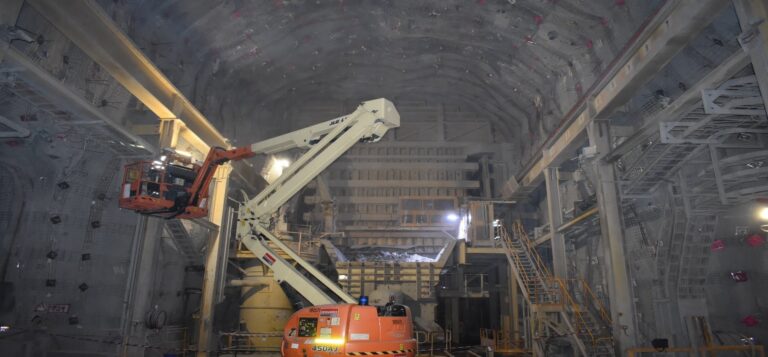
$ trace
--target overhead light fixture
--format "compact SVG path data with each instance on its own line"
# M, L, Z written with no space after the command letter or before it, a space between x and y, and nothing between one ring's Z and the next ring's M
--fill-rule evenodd
M456 222L459 218L460 217L456 214L454 213L450 213L446 215L446 219L450 222Z
M759 219L764 221L768 221L768 206L763 206L759 208L758 209L758 215Z

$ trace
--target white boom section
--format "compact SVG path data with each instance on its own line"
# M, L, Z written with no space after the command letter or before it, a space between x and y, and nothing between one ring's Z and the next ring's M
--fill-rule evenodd
M314 305L333 304L338 302L325 294L322 289L311 282L286 261L282 259L267 246L267 240L286 253L324 286L330 290L346 303L353 303L357 301L345 292L335 283L294 252L267 229L271 217L279 208L355 144L359 142L378 142L389 129L399 127L401 118L391 101L381 98L364 102L351 114L251 145L254 153L273 153L298 147L311 147L308 151L284 171L281 176L258 195L240 207L237 234L249 250L275 273L275 279L287 282Z
M251 149L254 153L271 154L288 150L295 148L308 148L318 143L325 136L338 126L345 123L351 115L345 115L308 127L252 144ZM374 110L383 112L387 106L396 112L397 118L391 117L385 119L389 122L396 122L395 127L399 126L399 116L394 108L393 104L387 100L382 98L365 102L360 105L368 110ZM379 137L383 136L389 128L382 131L370 133Z
M247 203L246 207L249 214L258 219L266 220L285 203L357 142L378 142L390 128L400 127L399 114L392 103L385 99L382 98L364 102L351 114L318 125L327 127L323 130L316 125L252 145L253 153L274 152L278 146L284 150L296 147L306 147L311 145L311 149L285 170L280 177Z

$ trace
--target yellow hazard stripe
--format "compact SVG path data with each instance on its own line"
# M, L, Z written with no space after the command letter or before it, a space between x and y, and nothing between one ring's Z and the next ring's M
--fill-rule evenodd
M373 356L380 355L401 354L411 352L413 352L413 349L408 349L404 350L398 350L382 351L360 352L347 352L348 357L349 356Z

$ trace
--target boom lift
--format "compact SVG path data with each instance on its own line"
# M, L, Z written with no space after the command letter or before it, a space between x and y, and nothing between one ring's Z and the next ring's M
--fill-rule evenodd
M209 185L217 167L225 162L249 157L259 154L270 154L295 148L309 148L307 152L285 170L278 178L255 197L240 204L238 212L237 237L263 264L271 269L275 280L288 283L315 307L305 308L295 313L286 325L281 349L284 357L305 357L309 348L315 356L328 356L343 353L350 355L393 354L399 357L411 357L415 356L416 342L412 335L411 311L405 306L389 304L380 308L367 306L367 297L361 297L360 306L355 305L356 301L335 283L298 255L269 230L273 216L286 202L355 144L379 141L389 129L399 127L401 118L391 101L381 98L363 103L351 114L257 143L247 147L228 150L213 148L200 166L177 153L170 153L153 162L144 162L128 165L126 169L120 206L145 214L167 218L197 218L207 215L206 204ZM319 287L273 250L270 244L286 254L319 282Z
M228 161L251 157L257 154L271 154L295 148L310 149L283 172L281 176L253 198L241 204L238 211L237 237L259 259L274 272L274 278L289 284L314 305L334 304L339 300L346 303L357 302L331 280L303 259L269 230L272 218L279 208L355 144L359 142L370 143L379 141L389 129L399 127L400 117L393 104L384 98L362 102L353 113L244 147L228 150L213 147L202 164L194 163L190 157L178 152L168 152L155 161L134 163L126 166L119 206L144 214L166 218L199 218L207 215L208 187L217 167ZM271 248L270 244L285 253L338 298L330 297L322 288L317 286Z

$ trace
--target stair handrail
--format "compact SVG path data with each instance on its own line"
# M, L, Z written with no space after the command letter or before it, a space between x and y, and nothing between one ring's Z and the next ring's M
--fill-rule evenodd
M542 260L535 248L535 246L528 236L522 224L518 221L513 223L513 227L515 235L521 240L527 249L527 252L531 257L539 272L542 273L542 278L550 277L552 274Z
M583 327L590 339L591 346L596 346L598 339L584 319L582 315L585 311L573 298L569 292L566 284L564 280L559 278L551 278L558 283L561 293L572 314L576 317L576 323L574 327L574 333L578 336L580 330ZM586 313L590 313L587 310Z
M541 288L542 302L545 301L547 296L551 296L553 293L557 293L557 287L555 286L553 292L553 287L551 283L546 280L553 276L546 265L543 261L535 246L528 236L521 222L518 221L513 223L514 233L523 244L527 255L529 256L537 271L538 277L541 281ZM556 296L551 300L559 300Z
M524 251L520 253L512 248L512 237L503 225L497 227L497 233L504 241L510 256L513 260L522 280L527 293L529 302L534 303L543 303L548 302L547 298L557 293L557 286L553 290L552 283L546 280L552 275L544 264L540 256L533 247L534 247L524 231L521 224L517 221L513 226L515 236L517 237L521 246ZM534 270L530 276L524 273L524 269L521 255L527 255L527 260L530 261ZM558 300L556 296L551 301Z
M541 285L529 293L531 301L544 303L545 299L539 299L540 296L552 296L552 301L559 302L566 306L574 318L574 334L578 337L580 331L584 331L588 338L591 346L597 346L600 341L612 341L612 336L602 336L587 324L583 314L591 314L586 301L582 307L572 296L564 279L554 277L549 270L519 221L513 223L513 232L520 241L536 271L537 278L541 280ZM581 284L587 298L591 300L598 311L602 320L610 325L611 320L606 308L583 279L578 279ZM521 259L511 248L511 239L503 226L499 226L499 233L505 241L518 268L518 271L522 272ZM521 273L521 277L527 284L532 281L529 277ZM528 290L529 285L525 285Z
M498 233L501 238L504 242L505 247L508 255L515 265L516 270L518 271L523 284L522 284L521 288L524 289L526 294L530 300L531 293L528 288L528 277L523 274L522 264L520 258L517 254L512 248L511 244L511 240L507 231L503 226L497 227Z
M601 300L594 293L585 279L578 279L578 280L590 301L594 304L599 313L600 316L604 323L610 326L612 324L612 320L607 310Z
M522 282L521 289L524 289L526 297L529 303L538 303L538 299L537 297L538 291L530 289L531 286L535 286L535 282L528 275L524 274L524 267L518 252L512 248L512 241L509 233L504 226L497 226L497 232L504 241L508 255L513 261L518 272Z

